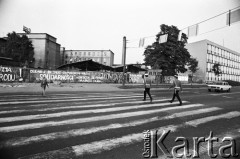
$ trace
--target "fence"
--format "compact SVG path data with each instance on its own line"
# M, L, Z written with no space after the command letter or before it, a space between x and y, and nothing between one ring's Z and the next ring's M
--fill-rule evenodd
M84 82L91 83L122 83L123 75L122 73L116 72L107 72L85 71L73 71L53 70L33 69L29 68L11 67L0 66L0 82L15 82L19 81L30 82L40 82L40 79L41 81L43 77L46 77L48 81L52 82L56 81L67 82L73 82L80 83ZM142 83L142 76L141 74L137 74L127 73L129 74L125 74L126 78L126 82L131 83Z

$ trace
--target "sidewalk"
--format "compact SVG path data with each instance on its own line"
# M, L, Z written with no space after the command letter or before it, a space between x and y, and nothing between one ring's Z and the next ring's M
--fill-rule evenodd
M143 85L141 84L126 84L124 88L121 84L115 84L87 83L62 83L61 85L57 84L51 83L47 89L47 92L65 92L78 91L101 92L122 91L122 92L131 91L139 91L143 90ZM40 83L0 83L0 93L7 93L22 92L37 93L41 92L41 90ZM153 85L151 90L168 90L169 86L168 84L164 84L160 85ZM185 89L198 88L203 88L206 86L204 85L184 85Z
M50 85L49 83L49 88L46 88L46 91L49 92L56 92L60 91L60 92L79 91L97 91L101 92L116 91L126 91L126 90L118 88L121 85L119 84L104 84L86 83L68 83L59 85L51 83ZM41 92L41 90L40 83L7 83L1 84L0 82L0 93L15 92L30 92L34 93Z

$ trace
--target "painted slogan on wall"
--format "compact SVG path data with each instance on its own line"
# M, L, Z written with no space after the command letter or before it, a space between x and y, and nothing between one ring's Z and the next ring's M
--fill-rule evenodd
M76 82L92 82L96 83L100 82L109 83L121 83L123 78L122 75L123 77L122 73L118 73L114 72L115 73L107 72L83 72L65 71L61 71L55 70L57 71L47 70L41 70L31 69L30 72L30 76L31 82L36 81L42 80L45 76L47 80L52 81L57 81ZM141 75L133 74L128 74L126 75L128 78L128 82L135 83L139 83L140 80L141 82Z
M17 68L10 67L6 67L0 66L0 82L12 82L18 79L20 75L20 70Z
M123 74L118 72L98 72L90 71L86 72L58 70L53 70L31 69L25 69L18 67L6 67L0 66L0 82L13 82L20 81L20 78L21 79L26 82L38 82L44 78L42 77L46 77L48 81L76 82L80 82L109 83L121 83L123 78ZM132 83L142 83L142 75L138 74L134 74L128 73L130 74L125 74L127 82Z

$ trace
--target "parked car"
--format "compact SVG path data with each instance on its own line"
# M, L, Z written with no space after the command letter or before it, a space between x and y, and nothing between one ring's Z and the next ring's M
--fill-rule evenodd
M208 86L208 90L209 92L214 91L218 92L223 91L225 91L230 92L230 91L232 87L232 86L227 83L229 82L221 81L217 81L212 84L209 84Z

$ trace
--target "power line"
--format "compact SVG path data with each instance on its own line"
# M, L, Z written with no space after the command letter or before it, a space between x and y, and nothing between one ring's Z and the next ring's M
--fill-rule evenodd
M233 10L235 10L239 8L240 8L240 6L236 7L232 9L231 9L228 11L226 11L217 15L207 19L194 24L184 28L179 31L182 31L190 27L194 26L198 24L198 25L205 22L209 21L222 15L229 13ZM205 34L218 30L222 29L226 27L230 27L227 25L226 26L215 29L199 34L197 35L201 35ZM127 43L131 43L134 42L139 41L139 37L138 39L127 40ZM157 35L153 35L151 36L141 37L145 39L148 38L154 37Z
M208 19L202 21L198 23L196 23L187 27L184 28L179 31L181 31L186 29L192 26L203 23L210 20L220 16L227 13L231 12L233 10L240 8L240 6L237 7L232 9L228 11L226 11L222 13L212 17Z

